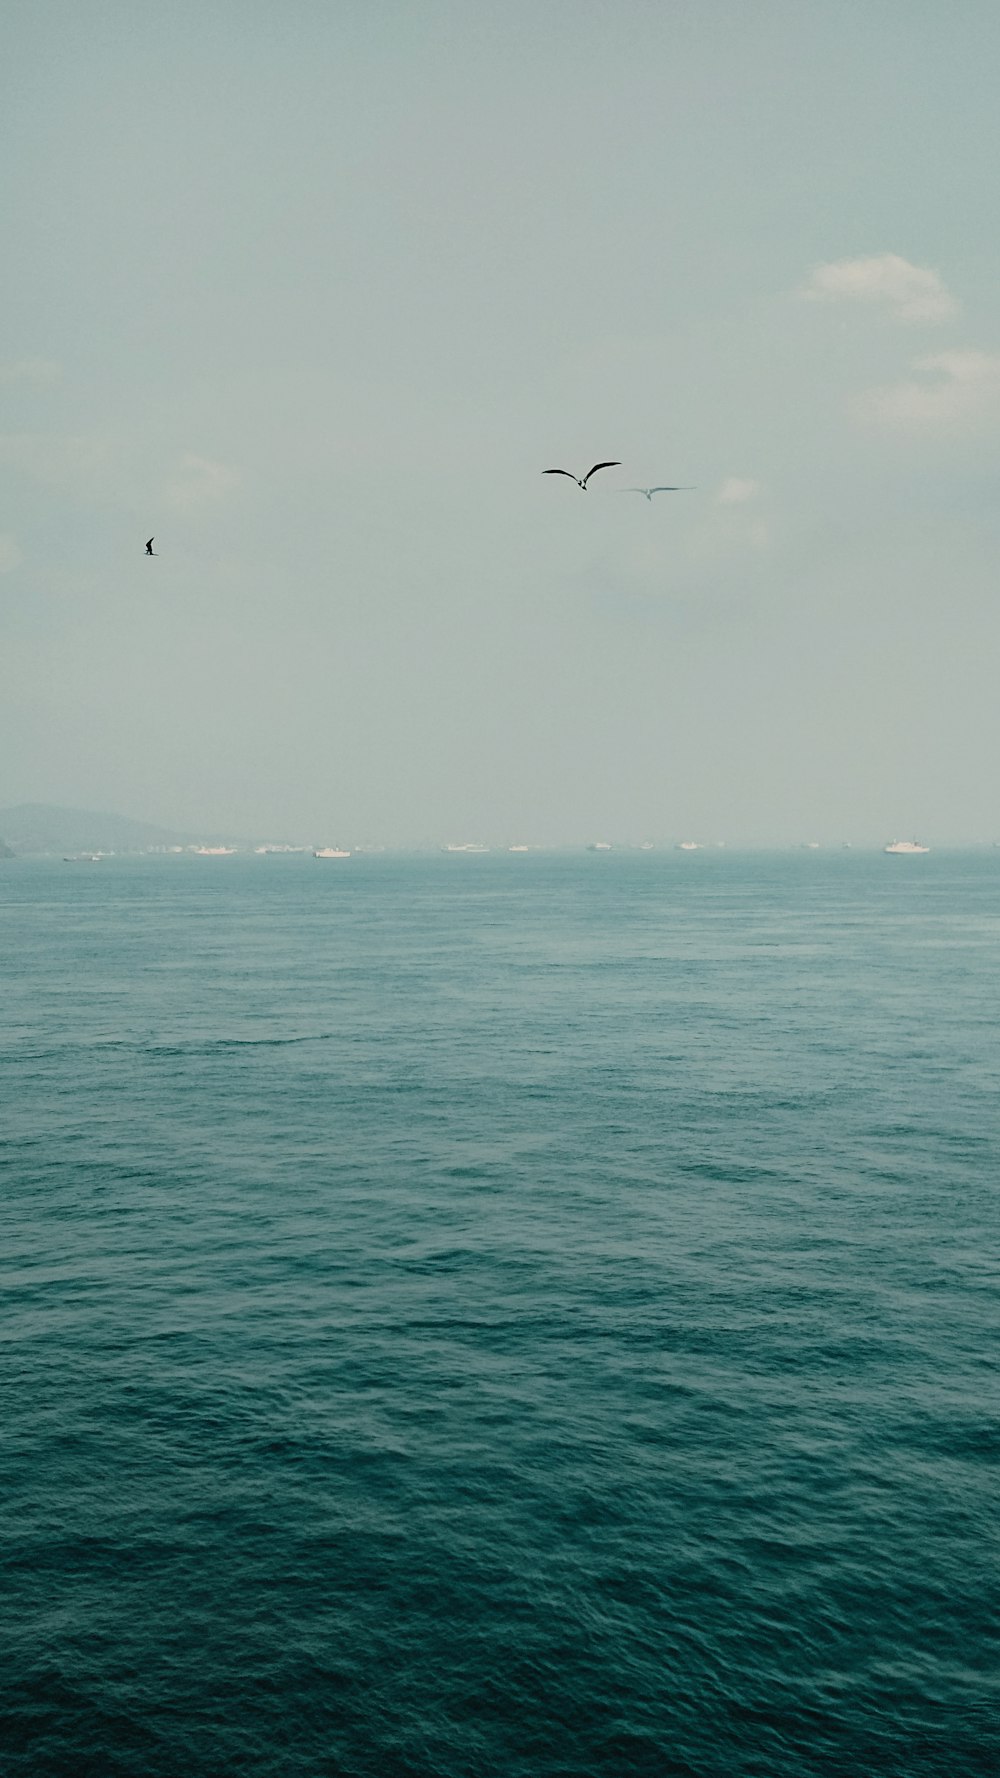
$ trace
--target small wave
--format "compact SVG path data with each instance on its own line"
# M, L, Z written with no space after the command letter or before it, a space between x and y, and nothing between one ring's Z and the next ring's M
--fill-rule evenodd
M317 1033L266 1037L193 1039L186 1042L160 1042L138 1039L98 1039L90 1041L73 1041L42 1048L12 1052L10 1059L14 1061L52 1061L62 1057L84 1054L122 1054L173 1057L202 1056L229 1050L263 1048L280 1048L332 1041L339 1035L331 1030Z

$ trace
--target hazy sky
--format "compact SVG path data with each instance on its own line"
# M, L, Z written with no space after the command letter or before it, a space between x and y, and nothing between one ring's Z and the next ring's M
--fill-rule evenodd
M0 804L37 800L101 807L171 824L361 843L449 840L971 838L1000 836L1000 191L1000 10L992 0L413 0L212 0L212 4L8 0L0 27L0 409ZM623 459L583 493L544 467L586 468L603 456ZM614 489L648 481L698 484L650 503Z

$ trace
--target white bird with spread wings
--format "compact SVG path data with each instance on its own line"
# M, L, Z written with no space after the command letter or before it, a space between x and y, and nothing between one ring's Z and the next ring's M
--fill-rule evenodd
M635 492L644 496L650 503L654 494L660 492L687 491L693 491L693 486L684 485L680 486L670 486L662 485L650 487L632 487L616 491L623 492Z

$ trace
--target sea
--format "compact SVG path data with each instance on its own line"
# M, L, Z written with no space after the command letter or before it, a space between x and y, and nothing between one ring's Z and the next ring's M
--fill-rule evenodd
M0 1775L9 1778L967 1778L1000 1771L998 1183L1000 1179L1000 852L662 852L133 858L0 864Z

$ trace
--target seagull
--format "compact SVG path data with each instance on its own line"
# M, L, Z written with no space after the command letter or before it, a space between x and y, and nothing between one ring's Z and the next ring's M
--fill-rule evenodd
M153 550L152 546L154 539L152 536L146 543L146 553L148 556L152 556L157 553Z
M636 492L645 496L647 501L651 502L653 494L663 491L693 491L693 486L661 486L645 488L638 487L616 490L622 492Z
M588 481L595 472L606 467L620 466L617 461L602 462L595 464L582 479L576 477L571 472L560 469L549 469L543 472L547 474L559 474L568 476L575 481L582 491L586 491Z

